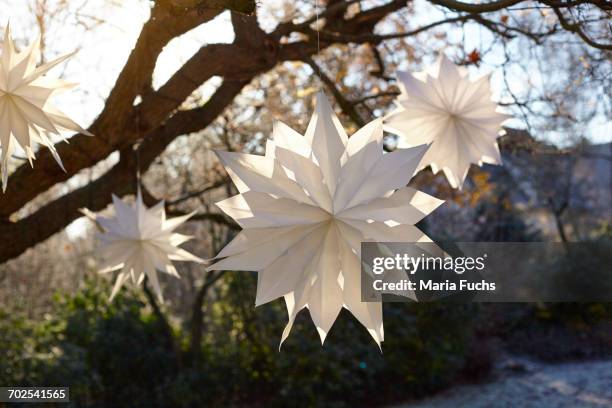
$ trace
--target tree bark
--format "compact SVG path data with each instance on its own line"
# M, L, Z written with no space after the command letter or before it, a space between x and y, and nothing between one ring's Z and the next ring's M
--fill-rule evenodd
M225 271L212 272L208 272L207 278L198 291L193 303L190 332L191 335L190 340L190 353L193 355L198 355L200 354L204 328L204 315L203 304L209 290L223 275Z

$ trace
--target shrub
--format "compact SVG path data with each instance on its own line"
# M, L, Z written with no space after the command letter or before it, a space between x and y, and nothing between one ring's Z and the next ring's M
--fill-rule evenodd
M215 302L207 315L207 329L200 352L195 356L186 349L186 335L181 328L174 328L174 341L169 342L161 324L140 297L131 292L122 291L112 304L107 301L108 288L91 280L83 290L71 297L57 296L54 315L43 321L36 322L3 314L0 320L0 339L8 357L1 360L2 383L20 385L69 386L74 406L153 407L178 406L348 406L358 404L379 404L402 398L424 395L448 385L463 367L473 313L472 307L447 304L385 304L385 321L387 337L382 354L365 329L346 311L342 311L323 348L306 310L297 318L291 335L279 353L278 346L287 315L281 300L256 309L252 308L255 281L249 275L242 273L228 275L222 299Z

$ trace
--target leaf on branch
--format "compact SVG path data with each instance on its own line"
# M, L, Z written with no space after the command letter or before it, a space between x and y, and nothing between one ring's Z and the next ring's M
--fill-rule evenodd
M473 49L468 55L468 59L470 64L478 65L481 60L481 56L480 52L476 49Z

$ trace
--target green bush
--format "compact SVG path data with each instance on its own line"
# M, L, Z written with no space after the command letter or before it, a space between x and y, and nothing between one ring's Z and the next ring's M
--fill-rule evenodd
M381 352L363 327L346 311L342 311L323 348L306 310L300 314L288 339L279 353L278 347L281 333L287 318L282 300L257 308L252 307L255 281L250 274L237 273L226 275L222 296L207 313L206 330L200 352L195 355L187 349L187 336L183 328L175 327L172 340L145 302L133 292L122 292L112 304L107 301L108 287L92 281L74 297L58 296L54 315L37 322L4 314L0 315L0 338L6 357L0 360L1 384L70 386L73 406L135 407L196 406L349 406L357 404L380 404L405 398L423 395L448 385L462 368L469 339L473 310L464 306L445 304L385 304L386 339Z

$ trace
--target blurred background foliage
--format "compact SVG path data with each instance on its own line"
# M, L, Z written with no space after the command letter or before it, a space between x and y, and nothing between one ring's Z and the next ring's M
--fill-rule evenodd
M55 294L48 312L37 318L28 317L24 311L0 309L0 344L4 353L0 363L0 384L61 386L69 384L73 406L114 407L269 406L319 406L332 407L384 405L426 396L458 382L475 382L487 380L501 353L515 353L553 362L610 356L612 348L612 303L571 304L528 304L388 303L384 307L386 339L381 352L350 313L342 311L323 348L307 312L301 313L289 338L279 351L279 339L286 320L286 312L281 300L253 309L256 275L248 272L225 272L215 285L211 300L204 305L205 316L198 341L194 342L192 322L171 317L169 305L159 306L148 289L122 291L112 304L108 302L110 282L92 273L76 292ZM523 228L519 221L513 233Z
M306 315L302 313L291 336L279 352L279 334L282 330L286 313L280 301L266 308L252 309L255 278L233 273L226 277L224 286L230 296L217 303L208 320L206 336L196 350L189 347L189 339L184 327L173 325L170 337L141 294L131 291L122 292L111 305L107 300L109 287L102 282L91 279L75 296L56 295L54 313L41 320L33 320L3 311L0 321L0 343L5 351L5 357L0 362L0 382L8 384L61 386L70 383L71 399L75 405L98 406L288 406L350 406L361 403L382 403L426 394L439 389L454 380L465 365L466 349L472 335L474 307L462 305L388 304L385 309L386 330L391 333L382 353L349 313L343 312L324 348ZM245 296L239 287L245 286L249 294Z

